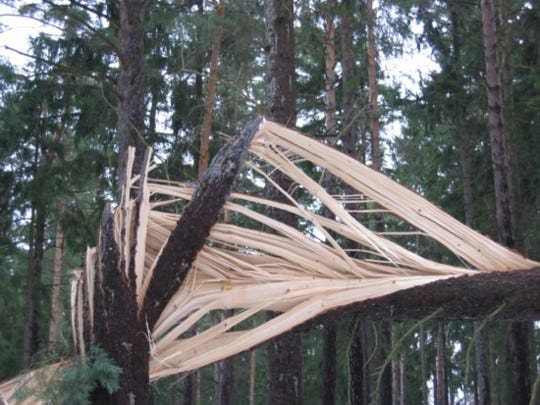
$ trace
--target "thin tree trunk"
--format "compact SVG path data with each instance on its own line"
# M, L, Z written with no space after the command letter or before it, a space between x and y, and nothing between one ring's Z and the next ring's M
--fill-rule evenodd
M326 39L325 42L325 72L326 76L325 87L325 103L326 107L325 122L326 131L328 136L335 137L337 130L336 107L337 109L336 96L336 73L335 69L336 65L336 48L335 35L336 27L334 21L333 11L336 5L334 0L332 0L325 3L324 7Z
M218 64L221 45L222 30L222 21L225 14L225 0L220 0L217 6L217 15L218 21L214 31L214 37L211 54L207 92L207 100L206 100L200 139L199 166L199 176L207 169L209 161L209 151L211 127L215 102L218 73Z
M497 32L493 0L481 0L482 20L486 73L489 126L496 202L498 228L502 243L506 246L511 248L515 247L515 238L513 226L509 165L509 161L503 116L503 102L500 73L500 68L497 51ZM512 386L511 399L515 404L527 404L530 399L532 385L531 378L530 350L528 337L531 325L525 322L512 322L510 325L509 348Z
M435 396L435 405L447 405L448 403L447 387L446 364L446 353L445 330L444 323L441 322L437 323L436 340L436 361Z
M133 174L139 174L147 146L144 136L145 102L144 98L146 77L144 70L144 22L147 2L143 0L119 0L120 25L118 42L119 46L119 57L120 67L117 87L118 97L117 128L119 139L118 187L126 184L127 178L126 167L128 147L135 147L135 159L133 169Z
M407 389L406 380L406 362L405 355L403 352L400 357L399 363L400 367L400 393L399 397L400 401L400 405L404 405L408 402L406 400L407 394L406 387Z
M373 7L373 0L367 0L366 4L367 10L367 44L368 66L369 100L370 109L369 120L369 124L371 135L372 161L374 170L380 171L382 167L382 158L380 144L379 115L378 101L377 66L377 53L375 37L375 13Z
M249 389L249 395L248 399L249 405L255 405L256 374L257 360L257 349L253 349L250 353L250 366ZM254 329L257 325L255 318L253 320L253 327Z
M496 24L493 0L481 0L482 20L486 74L489 128L491 147L496 203L496 212L498 228L501 241L506 247L514 248L515 242L512 220L510 186L509 188L508 157L503 117L503 102L497 52L497 43Z
M270 119L287 126L294 126L296 121L295 61L294 46L295 42L294 25L294 5L292 0L265 0L265 28L267 64L267 95L268 115ZM302 404L302 382L301 341L299 335L289 332L267 346L267 350L269 373L269 393L268 402L274 405L283 404ZM275 214L277 219L293 227L297 227L295 215L278 210ZM291 184L290 180L281 173L276 173L274 179L281 188L288 190ZM273 199L284 202L289 201L276 190L273 190ZM269 313L270 318L275 315Z
M364 351L363 322L357 319L351 323L352 328L350 330L351 342L348 359L349 365L349 403L352 405L359 405L368 403L366 396L365 366L366 362Z
M491 404L491 393L489 377L489 369L486 334L480 327L481 322L475 320L474 324L475 346L475 359L477 378L477 387L478 405L486 405Z
M419 333L420 335L419 347L420 349L420 368L421 386L422 400L422 404L427 404L428 402L427 374L426 353L425 354L426 348L426 334L423 325L421 325Z
M336 59L335 26L333 12L336 2L332 0L327 2L324 6L326 40L325 38L325 70L326 74L325 89L325 102L326 106L325 119L325 123L326 135L332 138L334 142L337 130L336 107L336 71L335 73ZM330 321L324 326L323 359L323 405L333 405L335 401L336 375L336 348L337 328L335 322Z
M63 199L58 200L58 214L56 227L55 248L52 283L51 302L51 320L49 326L49 348L53 349L57 346L59 337L62 317L62 307L60 299L63 255L63 249L64 233L61 223L65 210L65 203Z
M342 13L341 18L341 55L343 98L342 102L343 116L343 125L341 138L344 146L344 152L351 156L355 156L356 142L357 142L356 133L355 100L355 80L354 57L352 52L353 46L352 23L352 17L354 6L352 0L343 0L341 9Z
M323 366L323 405L333 405L335 401L336 371L336 343L337 331L336 324L330 320L324 327Z
M401 356L399 360L394 358L391 360L392 382L392 403L395 405L399 405L401 402L401 369L400 364ZM399 333L398 324L394 324L394 326L392 329L391 342L391 346L394 347L399 338Z
M226 405L233 404L233 358L229 358L224 360L223 360L216 363L215 376L216 381L215 386L214 404L219 405ZM232 310L220 310L220 317L222 321L231 316Z

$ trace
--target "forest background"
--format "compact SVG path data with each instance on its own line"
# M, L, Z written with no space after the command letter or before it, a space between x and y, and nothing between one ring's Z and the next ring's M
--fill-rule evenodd
M116 2L48 1L21 4L3 0L21 14L55 28L32 37L30 49L9 49L14 53L27 53L31 59L22 69L0 59L0 252L0 380L53 357L70 355L69 306L69 270L81 266L84 248L96 245L97 230L104 203L115 199L119 142L117 134L118 10ZM368 2L343 0L339 2L296 1L291 9L295 30L296 112L300 129L373 166L384 153L382 171L419 193L465 223L505 244L498 225L489 129L481 6L473 1L379 1L372 18ZM204 2L200 1L148 2L144 21L145 87L144 141L156 150L159 177L196 181L205 152L201 147L201 136L211 124L210 156L225 143L225 134L236 134L254 114L267 112L264 3L257 1ZM327 401L328 378L323 366L334 336L336 362L333 401L358 403L376 395L381 367L389 357L393 398L402 403L486 402L479 376L487 376L490 402L503 404L514 398L508 342L510 324L502 322L453 322L395 323L389 326L390 350L381 348L386 334L380 323L355 318L322 325L301 335L301 396L305 402ZM511 189L513 248L539 261L540 198L539 123L540 99L540 22L537 2L512 0L496 2L497 45ZM154 388L157 403L199 402L232 403L264 402L268 389L265 349L237 356L231 363L232 375L223 388L222 368L215 366L157 383ZM377 68L376 116L383 130L382 142L373 142L373 102L369 74L370 26L376 48L375 60L384 61L415 51L403 44L414 44L417 50L428 49L438 68L422 75L417 91L408 92L400 85L408 78L387 79L395 73ZM530 346L529 393L534 393L538 371L539 331L532 326L527 337ZM408 242L425 257L450 262L455 259L418 237ZM354 397L357 372L363 375L360 399ZM355 370L360 355L364 366ZM209 100L214 99L209 117Z

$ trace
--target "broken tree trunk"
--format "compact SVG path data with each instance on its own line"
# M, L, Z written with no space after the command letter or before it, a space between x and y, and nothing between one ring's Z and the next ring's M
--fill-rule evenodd
M94 300L94 341L107 351L116 364L123 369L120 378L120 390L110 395L104 387L100 387L92 393L92 402L96 404L147 404L149 400L149 334L169 300L181 285L198 253L203 247L212 227L216 222L238 172L242 165L253 136L258 129L262 119L258 118L247 124L240 137L223 148L203 176L199 185L168 239L152 272L148 283L137 290L136 273L134 269L135 253L140 240L133 238L127 256L114 237L117 217L110 207L106 208L102 219L98 267ZM138 218L133 218L133 227L139 226ZM134 213L139 212L140 207L135 206ZM137 231L132 231L131 236L137 235ZM129 189L123 191L129 195Z

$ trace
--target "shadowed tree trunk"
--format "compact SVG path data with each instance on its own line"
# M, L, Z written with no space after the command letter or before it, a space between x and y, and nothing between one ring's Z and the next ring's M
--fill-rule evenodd
M440 322L437 323L436 338L436 365L435 388L435 405L447 405L448 403L447 387L446 362L446 344L444 323Z
M54 349L58 343L62 317L62 308L60 299L63 253L63 247L64 235L61 223L65 210L65 204L63 199L59 199L58 204L58 214L56 228L55 247L52 284L51 301L51 318L49 326L49 335L48 342L49 348Z
M497 30L493 0L481 0L482 22L486 76L489 128L494 181L498 230L502 243L506 246L511 248L515 247L515 238L513 226L509 168L509 157L506 144L506 139L503 115L503 102L500 73L500 67L497 52ZM508 344L512 383L510 397L515 404L527 404L530 399L532 385L531 373L529 335L531 331L531 324L526 322L512 322L510 325L509 340Z
M218 73L218 64L221 45L222 28L223 18L225 14L225 0L220 0L217 6L217 24L214 28L214 36L210 60L209 73L207 88L207 100L206 100L202 126L201 131L200 145L199 162L199 168L198 170L199 176L207 169L209 160L209 151L211 127L215 102Z
M294 50L295 38L293 23L294 19L294 9L292 0L265 0L265 51L267 58L267 114L270 119L287 126L294 126L296 121L295 60ZM299 335L292 333L287 333L274 342L267 346L267 350L269 373L269 383L268 402L274 405L281 404L302 404L302 384L301 341ZM296 228L296 219L293 214L278 210L275 214L277 220ZM289 190L290 182L282 173L276 173L274 179L279 186L285 190ZM281 195L278 190L274 190L272 198L277 201L288 202L285 196Z
M336 106L336 74L335 70L336 62L336 52L335 33L336 29L334 21L334 17L335 1L328 1L323 6L323 10L325 21L325 30L326 34L325 43L325 102L326 106L325 117L325 124L326 134L331 142L334 143L337 131ZM335 401L336 371L336 348L337 328L335 322L331 321L324 326L323 358L322 363L323 397L322 401L323 405L333 405ZM333 188L332 185L327 185L329 189Z
M145 103L144 99L146 76L144 69L144 24L147 2L143 0L119 0L120 25L118 34L119 60L120 67L117 86L118 99L117 112L117 128L119 140L118 184L119 188L127 181L126 167L128 147L135 147L135 160L133 170L135 174L140 173L143 158L147 145L144 136Z

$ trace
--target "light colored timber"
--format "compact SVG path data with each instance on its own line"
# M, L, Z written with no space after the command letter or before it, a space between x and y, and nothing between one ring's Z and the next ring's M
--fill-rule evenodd
M254 347L332 309L448 278L476 274L480 271L512 271L532 268L539 264L503 247L459 222L414 192L323 143L269 121L263 121L251 145L250 156L242 175L254 182L254 194L232 193L224 207L232 214L232 223L217 223L183 283L168 304L152 331L148 331L151 349L150 376L152 380L201 367ZM120 205L115 211L115 238L124 261L134 265L139 307L143 300L155 266L166 243L179 218L169 207L188 203L194 191L192 185L147 177L151 167L147 159L143 176L133 177L125 187ZM77 278L72 290L73 315L72 320L76 346L82 345L82 279L88 297L93 297L96 250L88 249L84 274L76 273ZM461 260L461 266L435 262L414 252L418 237L431 239L444 246ZM331 195L301 168L306 161L331 178L333 184L346 184L350 193ZM277 187L270 175L277 170L282 171L294 183L290 190L280 190L288 200L287 204L266 199L264 194L271 185ZM396 227L379 234L372 230L369 221L375 212L394 221ZM277 209L288 211L297 217L302 228L296 229L278 221L270 214ZM18 378L0 386L0 394L5 400L11 397ZM231 308L233 314L225 320L212 323L211 312ZM264 310L277 311L279 315L270 320L257 315ZM193 336L187 333L195 324L199 333ZM385 237L409 240L402 245ZM92 314L93 303L91 298L87 304ZM332 213L323 217L322 212Z

